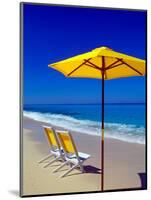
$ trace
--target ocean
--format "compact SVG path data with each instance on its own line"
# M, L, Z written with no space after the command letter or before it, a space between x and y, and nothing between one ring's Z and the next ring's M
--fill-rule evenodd
M23 112L24 116L29 117L35 120L45 122L71 130L83 133L84 134L97 135L101 135L101 105L95 104L84 105L74 104L65 105L61 104L61 105L48 104L40 105L35 105L31 104L24 106ZM105 137L118 139L124 141L135 143L145 144L145 136L146 132L145 127L145 121L146 113L145 104L105 104Z

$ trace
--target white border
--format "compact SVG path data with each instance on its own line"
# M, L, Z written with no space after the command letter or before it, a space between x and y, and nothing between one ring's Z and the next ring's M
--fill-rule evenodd
M0 199L10 199L12 200L18 198L19 180L19 2L21 1L15 0L7 0L1 1L0 8L0 101L0 120L1 124L0 129L0 186ZM26 2L32 2L62 4L93 6L127 8L148 9L148 77L148 84L149 88L151 77L150 73L151 61L149 53L151 50L151 41L149 37L151 34L150 26L151 22L150 18L151 10L151 0L128 0L124 1L118 0L76 0L49 0L41 1L29 0ZM149 176L148 181L148 191L134 191L122 192L102 193L86 194L80 195L50 196L45 198L60 200L77 199L82 200L86 199L88 200L92 199L92 198L96 200L101 198L106 200L110 199L115 200L121 199L124 200L138 198L136 200L149 199L150 191L150 178L151 178L149 169L151 169L151 163L148 157L148 172ZM151 119L150 108L150 103L151 101L150 96L150 92L148 89L148 118ZM151 140L151 122L150 123L148 119L148 143L149 144ZM148 145L148 152L151 152L151 147ZM38 199L42 199L45 197L35 197Z

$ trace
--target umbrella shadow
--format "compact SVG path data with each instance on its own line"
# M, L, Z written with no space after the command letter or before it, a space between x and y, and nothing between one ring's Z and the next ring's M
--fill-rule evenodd
M138 173L139 177L140 177L141 185L141 189L147 189L147 177L146 173Z
M84 169L85 173L90 173L97 174L101 174L101 169L98 168L90 165L86 165L88 166L84 166Z
M101 174L101 170L100 169L90 165L86 165L85 167L84 165L84 172L79 171L79 172L74 173L66 175L66 177L71 176L78 175L82 174L80 175L85 174ZM60 171L64 171L66 170L62 170Z

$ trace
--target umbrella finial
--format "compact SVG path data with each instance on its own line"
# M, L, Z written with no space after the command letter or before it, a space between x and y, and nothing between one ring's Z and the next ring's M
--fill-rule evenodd
M114 51L110 48L105 46L101 46L103 47L96 48L93 50L91 51L101 52L103 50L107 50Z
M102 49L107 50L113 50L111 48L104 46L103 45Z

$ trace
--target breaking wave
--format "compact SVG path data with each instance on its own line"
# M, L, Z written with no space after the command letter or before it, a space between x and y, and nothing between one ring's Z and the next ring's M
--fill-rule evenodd
M89 120L82 120L74 118L74 117L61 114L57 114L47 113L36 112L24 111L24 116L34 119L34 120L52 124L53 125L65 128L66 129L74 131L84 133L82 134L87 134L100 136L101 134L101 126L100 122L93 121ZM112 123L105 123L105 137L112 138L116 139L133 143L145 144L145 128L142 126L138 126L130 124Z

